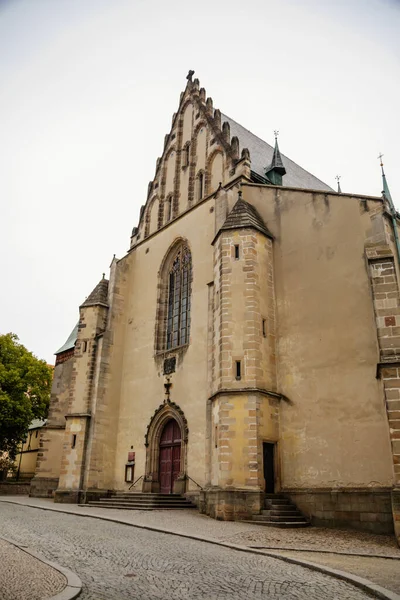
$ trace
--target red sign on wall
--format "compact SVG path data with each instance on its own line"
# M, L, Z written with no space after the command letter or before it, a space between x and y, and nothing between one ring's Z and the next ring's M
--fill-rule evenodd
M128 462L132 462L135 461L135 452L128 452Z

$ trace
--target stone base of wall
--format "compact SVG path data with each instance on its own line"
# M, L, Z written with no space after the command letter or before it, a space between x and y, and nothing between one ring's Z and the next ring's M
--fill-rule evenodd
M93 501L98 501L102 498L109 498L113 494L113 490L105 489L101 490L101 489L91 489L84 491L81 496L81 502L87 503Z
M393 533L393 521L391 495L391 488L363 489L345 489L332 489L282 490L306 517L311 520L312 525L326 527L343 527L378 533Z
M64 490L56 489L54 496L54 503L70 503L77 504L83 501L84 494L84 490Z
M400 546L400 488L396 488L392 490L391 496L394 530L396 537L398 545Z
M264 499L264 493L259 491L237 490L209 489L200 491L199 500L199 509L200 513L209 515L211 517L220 520L228 520L226 521L249 519L254 514L259 514L262 508Z
M200 501L200 493L199 491L191 490L193 491L189 491L183 494L185 497L198 507L199 507Z
M21 482L0 482L0 495L29 495L30 482L23 483Z
M58 478L49 478L35 477L31 480L30 485L29 496L34 497L44 497L48 498L54 496L54 493L58 486Z

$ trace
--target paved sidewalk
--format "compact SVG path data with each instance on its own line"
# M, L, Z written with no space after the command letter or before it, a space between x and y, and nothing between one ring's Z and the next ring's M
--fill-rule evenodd
M173 511L158 510L154 511L140 511L109 509L80 506L68 504L56 504L51 500L17 496L19 497L0 497L0 503L9 501L24 505L50 510L115 520L128 524L155 528L179 534L214 539L219 541L278 552L282 555L307 560L358 575L400 594L400 551L393 535L377 535L349 530L342 530L312 527L294 530L271 528L237 522L217 521L191 510Z
M51 567L23 551L12 544L0 539L0 596L1 600L42 600L50 598L63 590L67 584L66 578L60 573Z

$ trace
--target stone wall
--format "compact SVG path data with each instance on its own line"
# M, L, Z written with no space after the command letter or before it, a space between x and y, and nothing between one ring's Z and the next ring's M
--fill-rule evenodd
M390 488L368 490L364 489L291 490L287 491L286 494L305 516L310 519L313 525L324 527L347 527L375 533L393 533L393 522L391 502L391 492Z
M0 495L8 495L12 496L17 495L28 495L30 488L30 482L25 483L17 482L0 482Z

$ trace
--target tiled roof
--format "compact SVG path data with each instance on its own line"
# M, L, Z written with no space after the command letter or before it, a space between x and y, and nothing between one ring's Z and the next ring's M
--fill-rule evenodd
M78 333L78 330L79 322L78 322L70 334L67 340L61 348L55 352L56 355L66 351L74 348Z
M248 228L252 228L257 230L272 238L272 235L267 228L262 218L254 206L253 206L240 197L220 229L220 231L226 230Z
M80 307L84 307L98 305L103 305L108 306L108 281L104 277L97 285L88 297L83 303Z
M247 147L250 153L251 168L256 174L264 178L266 169L270 166L273 158L274 148L224 114L221 114L221 122L227 121L229 123L231 136L237 136L239 140L240 150ZM283 164L286 169L286 174L283 178L283 186L326 191L334 191L331 187L320 180L288 158L285 155L281 154Z

